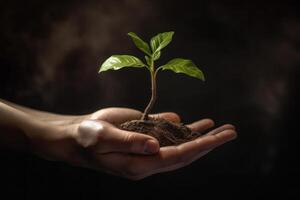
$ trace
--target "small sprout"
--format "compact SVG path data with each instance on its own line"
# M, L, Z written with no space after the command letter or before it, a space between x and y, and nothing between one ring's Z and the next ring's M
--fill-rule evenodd
M108 58L101 66L99 70L99 73L110 70L118 70L125 67L135 67L140 68L145 67L149 70L151 77L151 89L152 93L150 101L143 113L142 120L147 120L150 112L155 102L157 97L156 92L157 92L156 81L157 73L161 70L170 70L176 73L182 73L192 77L194 77L204 81L205 79L204 75L200 69L190 60L186 59L178 58L173 59L164 65L155 68L154 62L160 58L161 54L161 50L167 46L172 40L174 32L168 32L160 33L155 36L151 38L150 45L144 41L138 36L135 33L131 32L128 34L137 48L146 54L145 57L146 64L142 62L139 58L129 55L114 55Z

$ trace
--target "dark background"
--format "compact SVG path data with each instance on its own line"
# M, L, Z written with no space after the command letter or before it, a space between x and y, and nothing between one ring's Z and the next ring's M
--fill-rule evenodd
M298 123L299 99L300 30L299 7L295 1L274 1L270 3L262 1L155 1L128 0L124 1L40 1L36 0L22 1L13 0L7 1L1 0L0 5L0 82L1 86L0 98L41 110L67 114L78 114L89 113L101 108L113 106L130 107L143 110L149 98L150 88L147 71L140 69L128 69L97 75L99 64L112 54L134 54L141 55L126 35L131 30L148 41L155 33L173 30L175 34L173 41L162 53L161 64L174 57L183 57L191 59L204 71L207 79L204 83L192 78L166 71L158 75L158 100L153 112L172 111L181 114L184 123L207 117L213 118L218 124L229 123L236 125L239 134L238 139L219 148L189 166L179 170L150 177L141 181L135 182L88 170L72 167L62 163L45 161L30 155L1 151L0 183L3 185L0 190L2 196L9 195L10 199L42 199L46 198L93 199L121 196L125 199L184 198L208 199L223 198L257 199L282 196L287 199L298 196L300 192L298 155L299 135Z

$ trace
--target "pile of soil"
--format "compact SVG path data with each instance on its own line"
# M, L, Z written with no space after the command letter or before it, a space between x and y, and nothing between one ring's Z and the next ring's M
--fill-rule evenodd
M172 122L162 119L153 119L149 120L134 120L126 122L120 125L120 128L124 130L137 132L149 135L155 137L159 142L161 147L165 146L176 145L193 140L201 135L200 133L191 131L188 127L180 123L176 123Z

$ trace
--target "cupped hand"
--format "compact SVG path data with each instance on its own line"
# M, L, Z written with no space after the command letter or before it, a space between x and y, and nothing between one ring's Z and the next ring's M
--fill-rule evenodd
M192 141L175 146L159 147L158 141L154 138L144 134L122 130L118 128L118 125L126 121L141 118L142 114L140 111L126 108L106 108L89 115L65 120L61 117L59 122L55 121L56 126L46 129L49 131L55 131L59 133L47 139L39 140L35 142L34 149L41 150L40 154L51 159L64 161L74 165L100 170L105 172L135 180L141 179L154 174L174 170L186 166L206 154L213 149L235 138L236 134L235 127L229 124L223 125L208 132L206 131L214 126L214 122L210 119L203 119L188 125L187 126L193 130L202 133L202 136ZM180 117L174 113L169 112L152 115L149 117L156 118L163 118L175 122L180 122Z
M142 116L141 112L135 110L124 108L108 108L95 113L92 115L90 120L83 121L80 125L78 131L79 136L77 141L83 146L87 147L92 155L93 168L102 170L106 172L136 180L144 178L153 174L174 170L185 166L191 163L207 153L216 147L235 138L236 134L234 126L229 124L221 126L206 133L205 131L213 127L215 123L210 119L202 119L187 126L193 130L205 134L197 139L177 146L159 147L158 141L153 137L139 133L126 131L118 129L117 125L129 120L138 119ZM180 118L177 114L168 112L149 116L155 118L160 117L175 122L180 122Z

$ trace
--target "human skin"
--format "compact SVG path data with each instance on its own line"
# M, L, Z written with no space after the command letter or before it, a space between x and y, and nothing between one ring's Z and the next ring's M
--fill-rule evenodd
M35 154L42 158L57 161L65 162L77 166L99 170L111 174L134 180L138 180L154 174L174 170L188 165L217 147L237 137L234 126L230 124L226 124L211 130L214 125L213 119L203 119L187 125L190 128L203 134L204 135L192 141L175 146L160 147L158 141L153 137L135 132L131 132L119 129L118 125L126 121L136 119L140 119L143 114L139 111L127 108L108 108L102 109L91 114L74 116L68 115L60 115L36 110L14 104L4 100L0 100L0 146L19 151L27 151ZM177 114L170 112L150 115L150 118L162 118L176 122L180 122L180 118Z

